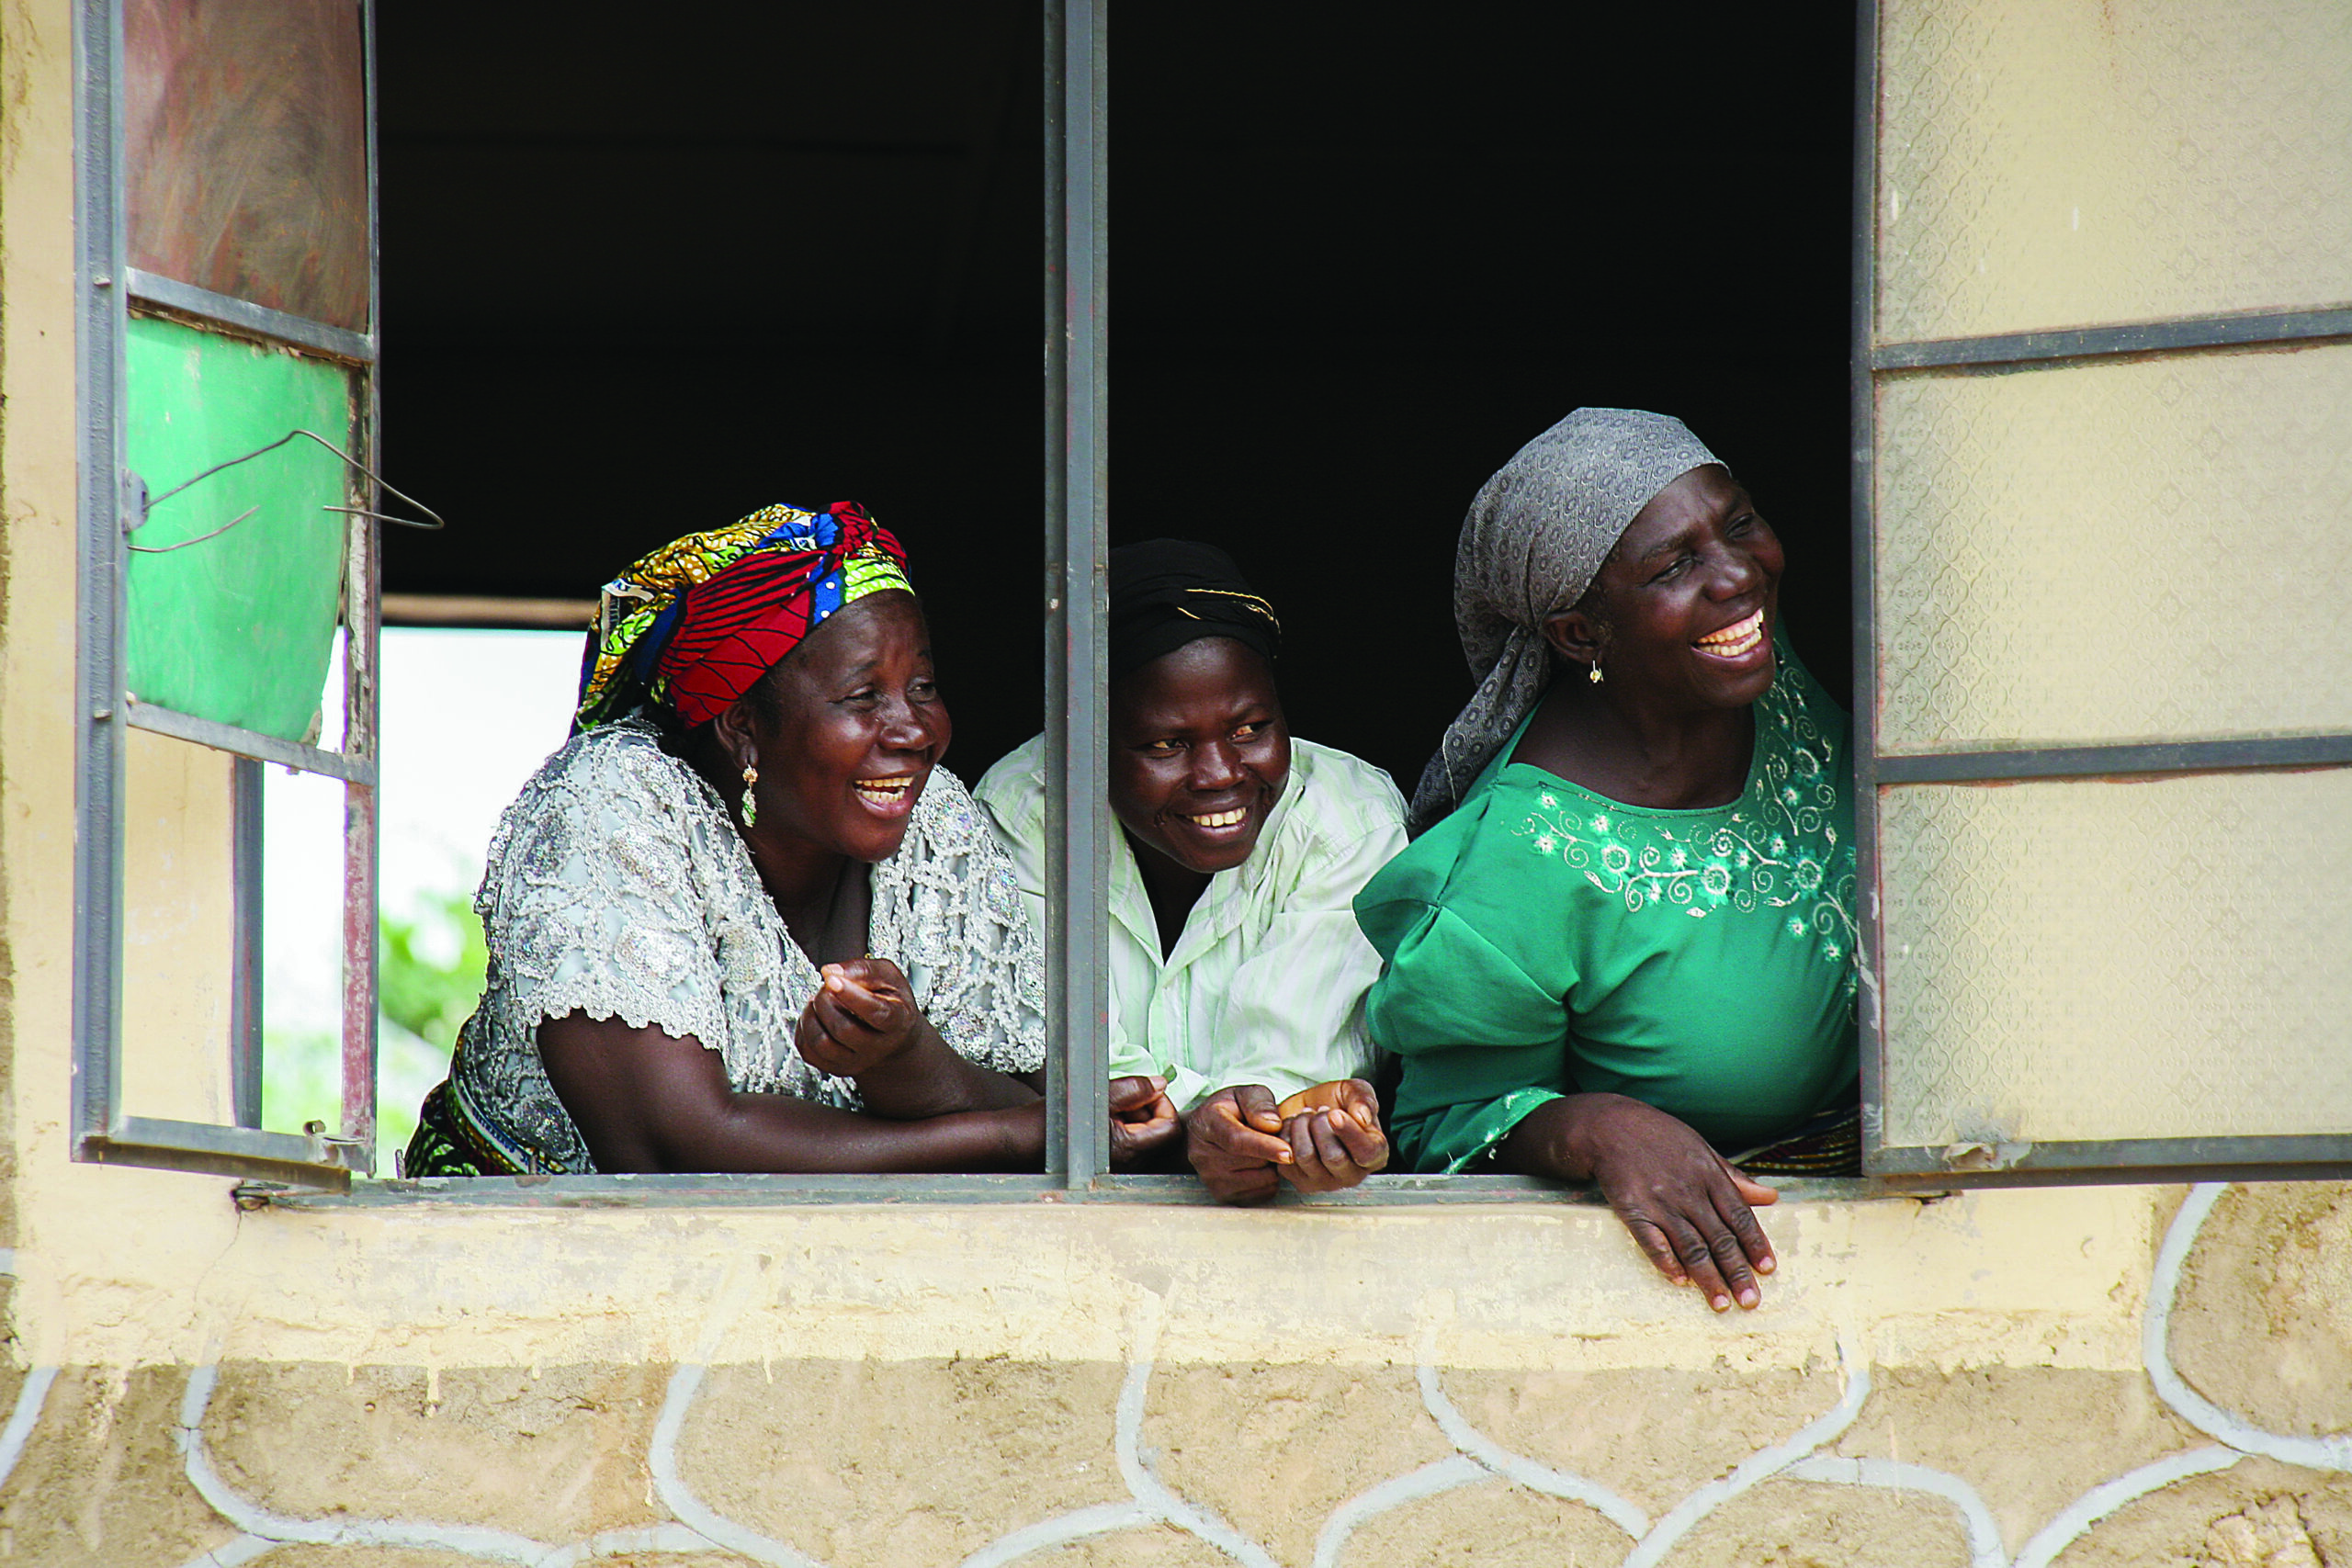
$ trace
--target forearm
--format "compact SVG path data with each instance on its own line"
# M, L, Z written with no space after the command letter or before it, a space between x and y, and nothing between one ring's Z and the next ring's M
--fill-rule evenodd
M1499 1164L1508 1171L1574 1181L1589 1181L1594 1179L1595 1157L1591 1135L1596 1121L1613 1105L1629 1103L1623 1095L1577 1092L1546 1100L1521 1118L1498 1145Z
M784 1095L739 1092L729 1087L718 1056L692 1036L670 1037L658 1026L630 1028L620 1020L594 1021L578 1012L541 1022L537 1035L550 1085L582 1134L599 1169L609 1172L786 1172L1034 1170L1042 1168L1045 1121L1042 1100L1015 1082L1022 1102L996 1107L966 1107L929 1119L903 1119L846 1111Z
M785 1095L731 1094L714 1115L670 1119L648 1130L653 1169L680 1172L759 1172L789 1173L1028 1171L1042 1169L1045 1120L1042 1104L1032 1095L1025 1105L968 1110L916 1120L901 1120L815 1104Z
M922 1019L907 1049L855 1079L866 1110L874 1116L899 1120L935 1118L961 1113L1012 1110L1038 1100L1039 1091L1018 1077L992 1070L967 1059L947 1044L926 1019Z

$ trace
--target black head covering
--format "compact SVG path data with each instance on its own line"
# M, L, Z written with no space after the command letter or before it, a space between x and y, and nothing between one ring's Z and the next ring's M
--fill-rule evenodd
M1193 541L1157 539L1114 548L1109 555L1109 663L1111 679L1117 679L1192 641L1209 637L1231 637L1272 661L1279 649L1280 625L1265 600L1254 593L1229 556L1214 546Z

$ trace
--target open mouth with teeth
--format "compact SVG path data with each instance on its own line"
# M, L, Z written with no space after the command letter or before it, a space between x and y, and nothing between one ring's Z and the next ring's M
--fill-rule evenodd
M888 810L910 805L915 780L912 775L853 780L853 788L861 799L871 805Z
M1279 792L1261 789L1250 792L1238 805L1221 806L1216 810L1199 810L1200 800L1169 801L1154 815L1159 848L1190 869L1212 874L1238 864L1253 852Z
M1732 660L1745 658L1757 650L1766 640L1764 611L1760 606L1755 613L1731 626L1694 640L1693 646L1702 652L1713 657Z

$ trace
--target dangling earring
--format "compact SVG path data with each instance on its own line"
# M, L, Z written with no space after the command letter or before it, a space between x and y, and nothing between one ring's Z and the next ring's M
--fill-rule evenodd
M1604 678L1599 659L1596 657L1589 669L1589 682L1596 685L1602 682Z
M755 766L747 764L741 772L744 787L741 801L741 807L743 824L747 828L754 827L756 820L756 804L753 788L758 780L759 774Z

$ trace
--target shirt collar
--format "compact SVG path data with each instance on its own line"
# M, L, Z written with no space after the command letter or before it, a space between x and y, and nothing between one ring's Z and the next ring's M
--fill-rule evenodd
M1249 908L1249 894L1269 869L1272 846L1299 806L1306 773L1295 745L1293 766L1286 787L1261 832L1250 857L1238 866L1214 874L1190 913L1172 950L1163 959L1156 923L1133 849L1123 830L1115 831L1109 900L1112 918L1125 928L1161 969L1182 967L1219 942L1241 922Z

